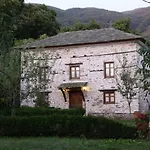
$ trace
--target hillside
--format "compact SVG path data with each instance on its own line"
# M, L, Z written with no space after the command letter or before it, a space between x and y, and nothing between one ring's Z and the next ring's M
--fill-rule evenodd
M57 19L60 24L64 26L68 26L72 25L77 22L75 21L80 21L84 23L88 23L91 20L95 20L99 23L105 26L109 26L110 25L115 21L121 18L126 17L126 14L121 13L113 11L109 11L104 9L92 8L93 7L87 8L75 8L64 10L59 9L54 7L48 6L51 9L55 10L57 13Z
M91 20L95 20L99 23L100 23L102 27L108 27L112 25L112 23L119 19L124 18L131 18L132 24L132 29L137 30L145 35L150 35L150 7L142 8L137 9L120 13L120 12L105 10L106 9L90 8L73 8L65 10L62 10L58 8L49 6L47 6L51 9L55 10L57 13L57 21L63 26L69 26L75 24L76 21L80 21L84 23L88 23Z
M132 17L132 21L133 27L134 28L142 32L145 36L150 35L150 7L145 7L147 8L141 8L130 11L124 12L124 14L128 15L131 19Z

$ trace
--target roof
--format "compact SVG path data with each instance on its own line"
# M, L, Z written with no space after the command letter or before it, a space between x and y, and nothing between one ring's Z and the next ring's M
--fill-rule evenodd
M74 45L85 44L100 43L117 41L132 40L138 39L142 40L142 38L141 36L133 35L135 34L126 33L122 31L112 28L102 28L104 29L87 30L81 31L77 31L61 33L57 35L50 37L47 38L43 40L39 40L32 43L27 44L22 47L23 48L28 49L32 48L47 47L64 46Z
M59 89L63 88L61 89L72 88L76 88L83 87L87 85L87 82L74 82L70 83L71 82L67 83L63 83L59 86L58 87Z

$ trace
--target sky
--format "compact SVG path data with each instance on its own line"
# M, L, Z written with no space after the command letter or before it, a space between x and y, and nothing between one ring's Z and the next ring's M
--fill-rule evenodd
M51 0L25 0L26 3L36 3L43 4L59 8L65 10L71 8L75 8L75 7L79 8L92 7L100 8L108 10L119 11L119 12L131 10L142 7L146 7L150 6L150 4L146 3L141 0Z

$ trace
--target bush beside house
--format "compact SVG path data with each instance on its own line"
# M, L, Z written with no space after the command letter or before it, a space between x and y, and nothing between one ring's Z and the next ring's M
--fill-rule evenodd
M149 116L147 114L143 114L139 112L135 112L134 114L135 118L135 120L137 127L138 130L137 130L139 138L145 139L143 138L148 138L149 126Z

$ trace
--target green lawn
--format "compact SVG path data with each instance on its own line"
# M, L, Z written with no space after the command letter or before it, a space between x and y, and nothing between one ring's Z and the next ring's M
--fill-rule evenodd
M66 138L35 138L31 137L33 138L0 138L0 150L150 150L150 141L132 140L90 140L84 139Z

